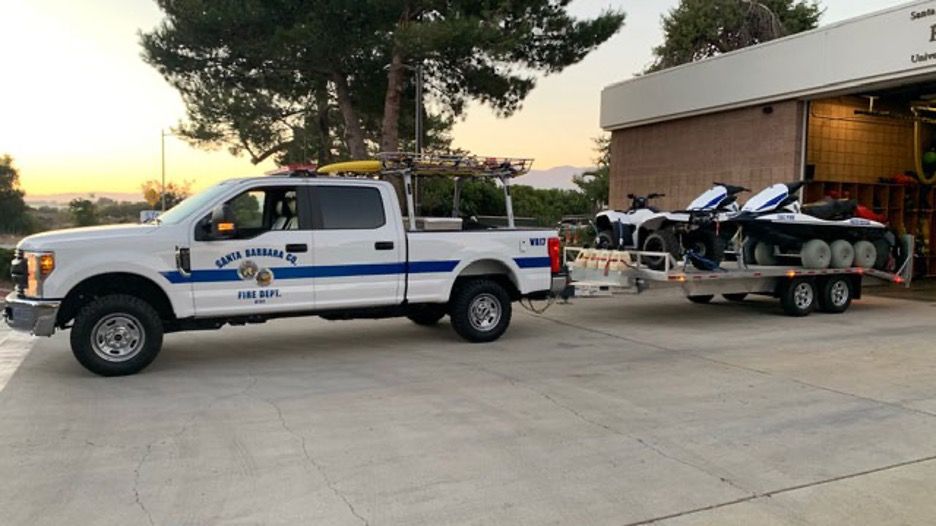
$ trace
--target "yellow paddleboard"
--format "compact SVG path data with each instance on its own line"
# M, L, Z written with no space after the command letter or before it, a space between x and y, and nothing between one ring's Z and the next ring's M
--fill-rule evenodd
M345 173L375 173L381 171L381 164L379 160L358 160L354 161L350 161L334 163L323 166L317 169L318 173L328 174Z

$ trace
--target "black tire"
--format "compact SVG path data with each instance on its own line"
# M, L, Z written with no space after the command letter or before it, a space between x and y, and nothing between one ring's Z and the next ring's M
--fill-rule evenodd
M714 295L694 295L692 296L687 296L690 302L697 304L708 304L714 299Z
M164 329L159 314L151 305L134 296L117 294L99 297L82 307L75 319L70 336L71 348L76 359L89 371L102 376L120 376L134 374L148 366L156 357L161 349ZM122 346L126 346L126 356L119 356ZM109 359L104 355L112 355Z
M755 256L755 249L757 244L757 240L752 238L748 238L743 241L742 247L742 253L743 259L745 266L749 266L757 264Z
M612 230L604 230L598 233L596 240L596 248L603 249L612 249L616 248L615 244L616 245L613 232Z
M425 326L434 326L445 316L446 312L445 307L441 305L437 306L434 305L430 306L421 306L406 316L409 320L418 325Z
M694 250L696 254L719 265L724 261L725 255L725 242L717 236L714 232L706 230L696 230L684 236L683 241L683 248L685 251ZM700 270L710 270L694 259L690 258L693 266Z
M833 276L820 283L820 293L818 307L819 311L826 313L837 314L845 312L851 305L853 297L853 283L851 279L843 276Z
M723 294L724 299L733 302L742 302L747 298L748 294L746 293L731 293L727 294Z
M888 269L891 256L893 252L893 246L887 239L879 239L872 242L877 252L877 257L874 265L874 269L885 271Z
M668 228L663 228L647 235L643 241L642 250L645 252L670 253L678 260L680 253L678 240L674 232ZM644 256L643 260L651 270L665 270L666 262L663 257L650 257Z
M791 316L798 317L803 317L808 315L814 311L817 306L818 291L814 280L807 278L795 278L787 281L783 286L780 296L781 304L785 313Z
M507 329L509 325L512 313L512 307L509 295L503 286L496 282L482 279L462 283L453 294L450 306L450 313L451 323L457 334L467 341L474 343L490 342L499 339ZM499 308L498 313L492 313L489 318L479 318L475 310L487 308L489 312ZM478 305L481 301L489 303L485 305Z

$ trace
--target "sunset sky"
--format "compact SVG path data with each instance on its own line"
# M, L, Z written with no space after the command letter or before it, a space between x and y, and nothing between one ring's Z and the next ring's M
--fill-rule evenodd
M141 60L138 31L152 29L162 17L153 0L0 0L0 63L3 67L3 79L0 83L0 154L8 153L15 158L25 191L32 196L64 192L137 192L143 181L160 177L160 130L174 125L185 116L179 95L150 67ZM675 0L576 0L571 10L581 16L594 14L610 5L623 7L629 16L623 30L583 62L554 76L542 79L519 113L508 119L496 119L487 107L473 105L454 131L455 145L480 154L535 157L537 169L563 165L588 166L593 155L591 139L598 135L599 93L604 86L631 76L651 62L651 48L661 41L659 16L679 2ZM167 180L191 181L196 189L224 178L257 174L273 167L270 163L255 166L224 151L204 152L171 137L167 139ZM903 3L898 0L825 0L824 24Z

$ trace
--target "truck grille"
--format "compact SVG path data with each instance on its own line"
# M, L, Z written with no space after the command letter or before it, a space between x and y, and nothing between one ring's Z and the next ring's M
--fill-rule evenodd
M22 250L17 250L14 254L14 258L11 263L11 278L17 290L22 292L27 287L28 271L27 263Z

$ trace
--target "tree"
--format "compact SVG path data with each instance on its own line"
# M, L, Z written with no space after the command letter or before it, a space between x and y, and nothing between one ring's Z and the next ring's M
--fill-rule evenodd
M79 227L97 225L98 219L97 208L93 201L88 199L76 198L69 203L69 213L71 214L74 225Z
M9 155L2 155L0 159L0 233L11 234L28 233L31 229L32 224L27 213L27 207L24 200L25 192L20 188L18 171L14 164L13 158Z
M305 160L314 153L321 163L336 157L364 158L372 150L399 150L401 126L412 127L411 112L402 112L414 102L412 77L407 70L417 63L424 68L430 106L429 129L446 130L471 99L487 104L503 116L514 112L535 85L536 74L553 74L578 61L620 29L625 16L611 9L591 20L576 20L566 12L570 0L448 0L281 0L264 2L259 0L156 0L166 17L154 31L140 35L145 57L182 95L189 119L176 131L198 146L227 146L234 154L246 152L255 163L275 155L276 160Z
M595 161L597 167L593 170L573 177L573 182L589 203L591 208L590 213L596 213L609 202L610 172L610 136L602 136L594 140L596 152L599 154Z
M160 182L156 180L149 180L142 184L141 187L144 199L152 208L160 208L162 205L163 194L165 192L166 210L170 209L186 198L191 194L191 183L187 181L180 183L176 183L170 182L166 184L164 192Z
M817 26L823 11L815 0L681 0L680 4L662 18L664 43L653 50L655 61L648 71L656 71L699 60L811 29Z

